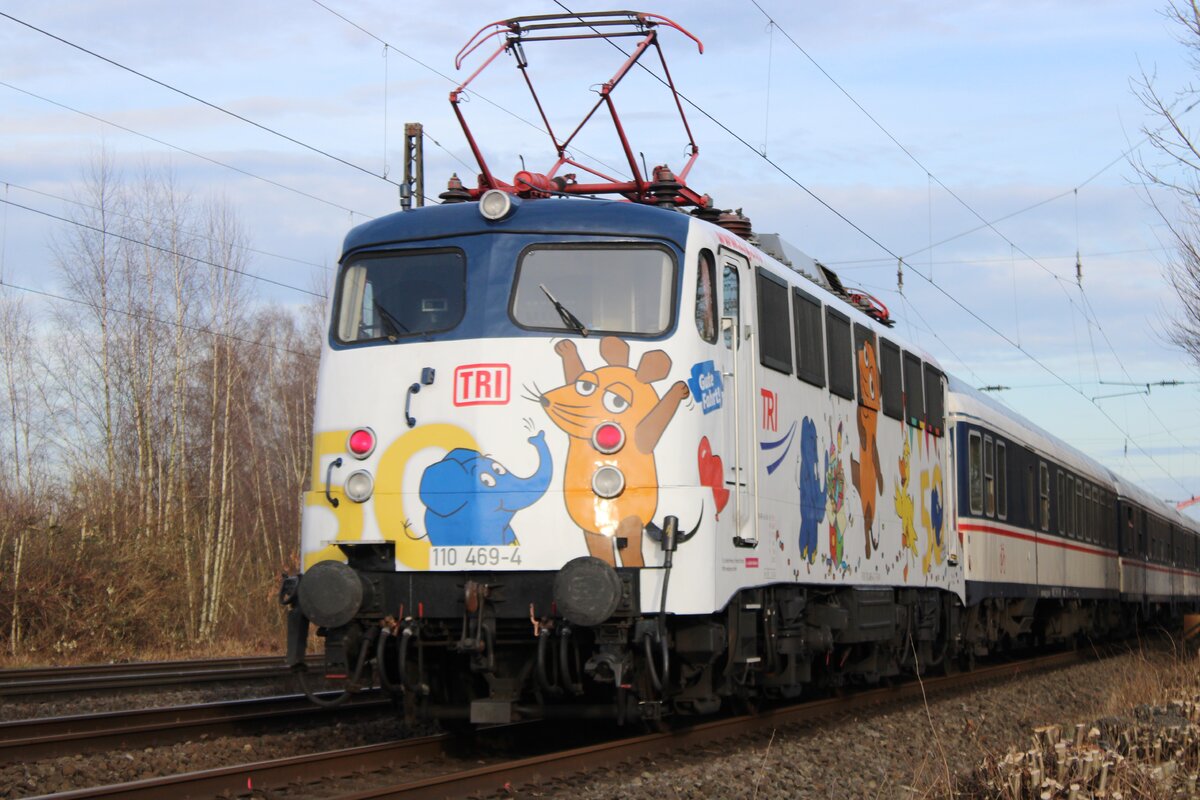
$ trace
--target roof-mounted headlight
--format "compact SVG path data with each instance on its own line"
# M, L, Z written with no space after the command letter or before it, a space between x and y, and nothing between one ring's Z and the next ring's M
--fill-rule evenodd
M519 199L508 193L501 190L492 189L483 193L479 201L479 209L482 216L486 219L493 221L499 221L509 216L519 204Z

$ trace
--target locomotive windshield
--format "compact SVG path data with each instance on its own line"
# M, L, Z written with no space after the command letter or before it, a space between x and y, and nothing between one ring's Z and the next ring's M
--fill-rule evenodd
M588 246L536 246L525 251L519 263L511 305L511 315L518 325L532 329L575 332L579 329L570 319L575 318L590 332L654 336L666 332L671 326L675 279L675 259L670 251L656 246Z
M391 340L453 329L461 320L465 309L466 261L462 252L445 250L361 257L349 263L342 273L336 323L337 338L345 343L384 339Z

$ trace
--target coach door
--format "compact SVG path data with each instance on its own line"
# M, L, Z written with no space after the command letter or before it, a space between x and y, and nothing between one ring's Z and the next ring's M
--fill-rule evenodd
M722 248L720 255L723 294L722 333L727 352L725 372L732 388L733 401L730 413L725 415L726 441L734 442L732 463L727 468L727 485L734 494L736 520L734 542L738 546L753 547L757 546L757 525L754 460L756 431L754 393L753 314L748 311L754 307L750 296L752 283L747 258Z

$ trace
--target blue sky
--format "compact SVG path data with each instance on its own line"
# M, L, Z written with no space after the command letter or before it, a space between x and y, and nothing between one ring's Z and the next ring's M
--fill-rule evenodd
M687 110L701 154L689 184L839 270L845 283L868 288L892 308L902 330L970 382L1011 386L999 396L1027 417L1164 497L1178 499L1200 493L1200 424L1195 384L1091 402L1089 398L1132 390L1104 382L1199 381L1200 375L1164 338L1178 303L1163 279L1165 233L1122 153L1139 144L1148 118L1129 85L1144 70L1169 95L1192 79L1186 53L1158 2L851 2L830 4L727 0L645 6L680 23L705 43L705 54L670 30L661 38L680 91L752 146L747 147L691 107ZM247 224L254 247L286 258L255 255L250 268L266 277L308 287L335 264L342 237L351 225L397 209L397 188L377 175L399 180L404 122L426 125L426 194L436 197L450 173L469 174L475 169L447 100L457 51L480 26L509 16L561 12L555 3L392 3L358 0L169 4L129 0L124 2L0 3L2 12L363 168L355 169L224 114L3 17L0 24L0 198L62 216L90 161L105 149L131 176L145 164L170 167L194 195L223 197ZM465 109L498 175L548 167L553 158L517 72L505 57L481 77ZM573 121L619 62L616 52L600 43L528 47L532 74L559 128ZM46 242L64 224L10 205L0 207L0 268L6 281L51 292L58 286ZM615 97L646 161L681 166L685 139L661 85L636 71ZM326 200L324 204L47 102L53 101ZM620 157L607 126L597 126L577 148L611 165ZM297 304L303 296L260 284L262 299ZM796 186L796 180L883 245L885 251ZM963 232L1061 194L1058 199L967 236ZM903 298L896 290L896 262L889 252L908 257ZM1083 293L1073 280L1076 249L1083 255ZM1065 386L1030 359L1031 355L1071 385ZM787 175L753 152L764 151Z

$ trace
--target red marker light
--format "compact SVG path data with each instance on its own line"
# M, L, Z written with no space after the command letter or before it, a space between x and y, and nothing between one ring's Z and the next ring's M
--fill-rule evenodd
M359 459L363 459L370 455L373 451L376 443L373 431L369 428L360 428L353 431L350 435L347 442L347 447L351 454Z
M625 442L625 435L622 428L614 422L604 422L593 431L592 442L597 450L604 454L611 454L620 450Z

